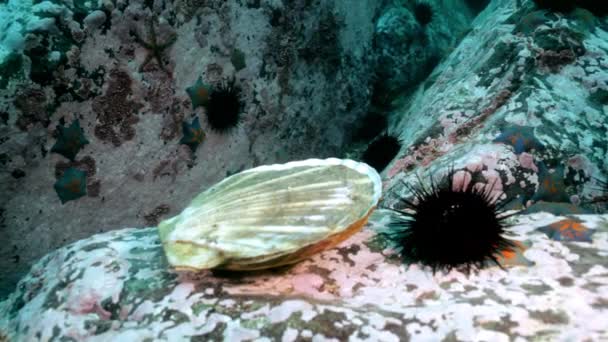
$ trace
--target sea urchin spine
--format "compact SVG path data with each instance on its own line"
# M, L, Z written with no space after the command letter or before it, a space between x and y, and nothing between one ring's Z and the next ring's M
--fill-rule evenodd
M601 179L597 178L596 177L596 181L599 187L599 188L595 189L601 191L601 195L595 197L589 202L592 203L608 203L608 180L602 181Z
M497 205L491 188L482 190L476 187L465 185L461 186L454 181L454 174L452 170L438 185L432 182L430 189L421 184L416 187L406 185L413 194L413 200L402 198L405 208L401 210L393 209L399 215L389 226L389 230L379 233L388 239L389 245L397 250L406 263L419 263L432 268L433 272L440 270L448 271L454 268L468 273L482 268L490 262L501 266L497 260L498 253L502 251L513 251L514 243L502 236L505 231L504 219L509 216L503 214L502 205Z

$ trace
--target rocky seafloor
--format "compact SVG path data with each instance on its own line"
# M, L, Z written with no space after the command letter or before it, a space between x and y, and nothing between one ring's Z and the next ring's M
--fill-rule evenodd
M33 173L2 183L14 196L4 202L2 234L8 237L0 261L12 285L39 256L52 251L34 265L0 307L0 333L14 340L160 340L349 340L608 340L608 216L602 185L608 173L608 20L581 8L565 15L537 9L532 1L494 0L473 20L472 13L438 17L423 35L420 26L410 26L413 14L399 5L368 2L352 9L373 24L360 26L347 20L339 26L339 58L307 59L306 43L318 35L295 35L275 43L287 49L278 58L260 55L237 73L256 85L255 102L265 114L248 114L237 132L226 136L210 132L194 155L174 153L167 146L180 147L177 137L155 141L170 117L143 91L168 92L178 106L191 106L185 89L195 83L202 70L192 73L188 66L173 58L166 66L178 91L164 89L161 78L167 75L151 61L148 72L133 76L147 53L127 39L115 53L104 52L104 65L112 65L87 101L63 103L48 120L72 122L69 112L85 111L80 121L89 142L80 153L104 163L76 158L74 166L101 183L100 197L85 196L61 205L52 187L60 156L14 157L6 165L8 176L18 166ZM490 267L469 276L457 271L434 273L417 265L403 265L390 250L372 242L375 231L387 225L389 212L378 209L365 229L338 247L289 268L259 273L174 273L167 269L155 228L135 228L144 216L156 219L178 212L199 190L242 168L301 157L334 155L357 159L366 143L347 135L358 130L348 120L365 123L366 111L382 111L388 118L387 130L401 140L401 150L383 172L384 190L383 207L399 207L411 184L455 167L462 182L491 192L521 214L510 218L510 238L520 241L517 253L506 253L501 260L504 268ZM106 112L100 101L109 94L108 86L128 74L133 94L121 98L124 104L142 103L138 123L108 121L135 127L136 134L128 141L105 141L93 133ZM35 114L25 115L21 105L6 102L10 120L3 130L21 130L0 147L39 151L38 141L49 149L56 140ZM276 37L276 28L288 29L289 14L305 13L317 19L320 8L283 7L280 1L240 4L205 2L210 19L220 14L237 22L236 13L259 14L260 28L272 17L272 6L289 9L263 37ZM338 72L331 78L306 79L320 62L341 60ZM422 69L417 55L437 64L423 76L407 72L389 74L401 62L404 68ZM205 26L204 20L175 16L177 25ZM188 55L188 41L180 42L179 35L171 54ZM260 79L261 60L272 60L273 72ZM353 84L353 76L361 87L356 95L335 85ZM121 1L120 11L142 9L141 3ZM113 37L112 30L87 38L89 43ZM230 38L232 30L211 25L219 37ZM337 1L331 13L348 13L346 3ZM37 120L22 130L16 125L20 117ZM154 0L152 10L160 12L173 8ZM132 136L118 125L115 138ZM383 98L373 89L398 96ZM49 93L53 85L33 87ZM333 101L322 101L321 93L329 93ZM293 56L289 69L279 64ZM379 85L370 72L388 82ZM156 105L160 114L144 114ZM40 202L31 202L33 193L40 193ZM231 52L219 53L227 64ZM424 54L406 53L417 46ZM307 122L298 112L313 115ZM425 40L437 48L423 48ZM375 62L363 63L371 53ZM307 139L324 136L310 145ZM337 115L324 120L327 111ZM206 61L207 49L199 57ZM306 107L311 101L322 105ZM245 44L246 37L233 44Z
M0 205L0 299L7 295L36 259L63 245L91 235L118 228L155 225L161 219L177 213L200 191L233 173L259 165L294 160L343 156L355 146L364 147L376 133L365 132L372 103L388 87L395 93L420 83L467 31L474 15L461 0L451 4L436 4L436 11L457 12L449 17L437 16L423 31L407 5L371 0L353 1L147 0L0 0ZM202 93L232 78L240 89L241 111L240 124L228 134L209 128ZM75 194L55 189L75 181L82 186ZM188 144L184 126L197 132L197 140ZM390 72L399 64L399 73Z
M0 303L0 330L17 340L120 341L190 340L263 341L331 340L420 341L436 340L499 341L538 339L557 341L580 340L600 341L608 338L608 321L605 316L608 306L608 215L587 215L564 217L543 213L531 214L511 219L510 238L519 241L517 253L504 255L501 261L504 269L495 266L467 276L457 271L433 274L427 269L416 266L404 267L393 253L373 243L372 235L389 221L388 211L378 211L364 230L339 246L289 268L255 273L177 273L169 270L156 228L131 228L95 235L55 251L37 262L8 300ZM570 239L564 232L564 224L574 233Z

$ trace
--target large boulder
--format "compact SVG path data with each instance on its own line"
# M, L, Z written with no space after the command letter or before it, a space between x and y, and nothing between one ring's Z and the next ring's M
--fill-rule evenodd
M390 132L399 136L403 148L384 172L384 206L399 208L414 183L428 181L428 175L439 177L452 168L460 171L459 180L495 193L511 209L521 213L508 219L510 237L518 241L516 253L503 253L500 261L505 269L489 267L468 276L458 271L434 273L416 264L403 265L393 252L372 238L376 231L387 229L391 211L378 210L364 230L336 248L287 269L244 274L209 272L194 274L172 272L164 259L155 228L119 230L95 235L54 251L39 261L0 307L0 332L17 340L56 338L114 340L138 338L199 340L296 339L454 340L506 340L517 337L556 340L607 340L608 322L604 317L607 303L608 216L600 182L606 179L608 144L608 71L608 22L580 9L565 15L536 10L531 1L493 0L474 22L472 31L416 91L393 103ZM140 187L185 189L178 200L170 196L171 208L179 208L199 190L188 187L194 176L193 172L171 181L172 162L155 182L145 173ZM70 221L86 233L101 222L108 225L114 218L157 198L136 199L127 196L121 200L122 207L95 208L99 213L89 218ZM31 244L42 232L15 230L13 240ZM103 164L107 172L134 154L117 154ZM47 218L48 229L64 227ZM207 182L222 178L196 174ZM106 199L125 194L109 192ZM16 202L27 208L25 197ZM58 205L50 209L65 215ZM209 155L196 151L197 159Z
M233 173L256 165L317 157L339 156L349 144L354 127L366 111L371 98L373 20L380 5L375 1L274 1L143 1L76 0L72 1L11 0L0 2L0 190L0 297L6 296L34 261L55 248L99 232L127 226L155 225L161 217L174 214L198 192ZM242 113L239 125L226 135L212 130L206 121L204 92L231 78L241 90ZM196 130L203 141L188 142L190 135L184 133L183 125ZM66 192L65 185L77 181L81 186L76 193Z
M607 338L608 323L603 314L608 304L608 269L604 261L608 252L608 215L590 215L565 218L543 213L532 214L512 220L511 235L521 242L517 255L507 255L502 260L505 270L495 266L468 276L456 271L434 274L416 265L406 267L390 252L373 243L372 235L389 221L388 211L381 210L372 216L370 226L336 248L322 253L291 268L257 273L174 273L168 267L156 228L132 228L94 235L53 252L37 262L6 301L0 303L0 333L16 341L67 339L79 341L214 340L238 341L249 340L374 340L378 341L421 340L507 340L511 337L534 338L539 336L552 340L601 340ZM555 241L552 233L573 219L593 242Z
M493 1L473 24L473 30L441 64L417 91L407 99L407 104L397 108L393 114L395 124L390 128L402 140L402 150L384 172L387 192L385 196L387 205L394 206L407 191L403 184L415 182L418 174L425 181L430 174L440 175L450 168L464 169L472 183L493 188L494 192L510 203L511 208L522 209L535 204L562 203L585 207L591 211L606 211L606 203L589 204L602 195L601 182L608 178L608 69L606 43L608 21L581 9L566 15L537 10L531 1L519 6L514 1Z

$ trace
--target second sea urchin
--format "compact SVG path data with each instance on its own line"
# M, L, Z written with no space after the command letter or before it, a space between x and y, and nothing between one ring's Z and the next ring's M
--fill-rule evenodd
M428 2L422 1L416 1L413 6L413 12L416 19L419 24L423 27L427 25L432 21L434 13L433 12L433 8Z
M402 143L399 137L388 133L384 133L379 136L370 143L362 155L361 160L374 168L379 172L382 172L397 155L401 149Z
M221 133L225 133L230 131L240 123L241 119L241 114L244 104L241 98L241 88L235 84L235 79L230 80L225 80L211 91L206 107L206 111L207 121L211 129Z
M413 199L401 198L405 208L401 210L394 209L398 218L394 219L385 232L381 232L392 247L398 251L405 263L418 263L431 267L433 271L457 269L467 273L473 270L481 269L489 263L499 264L497 258L501 251L512 251L515 245L503 236L506 227L504 220L507 216L503 214L502 205L497 205L491 190L455 184L453 171L437 184L431 182L430 188L421 184L415 187L407 186L413 194Z

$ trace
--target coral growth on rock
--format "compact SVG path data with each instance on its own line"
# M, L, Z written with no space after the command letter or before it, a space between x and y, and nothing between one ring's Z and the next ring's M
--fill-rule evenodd
M126 71L118 69L114 69L110 71L106 90L104 94L98 97L93 101L92 108L97 115L98 122L94 130L96 137L103 141L109 142L118 148L123 142L134 139L135 131L133 125L139 121L137 114L142 105L136 102L131 99L132 93L131 87L132 83L131 77Z

